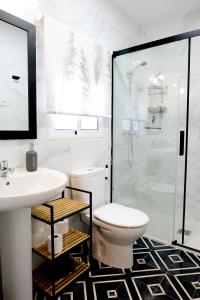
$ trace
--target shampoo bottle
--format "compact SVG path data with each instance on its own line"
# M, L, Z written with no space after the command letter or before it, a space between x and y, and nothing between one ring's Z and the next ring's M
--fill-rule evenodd
M34 144L32 143L30 143L30 150L26 152L26 167L27 171L32 172L32 171L36 171L37 169L37 153L34 149Z

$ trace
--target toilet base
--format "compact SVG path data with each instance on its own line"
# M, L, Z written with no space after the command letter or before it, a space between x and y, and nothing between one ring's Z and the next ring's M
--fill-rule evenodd
M109 241L105 240L103 236L99 233L97 226L93 226L93 253L92 253L94 258L99 261L103 263L112 267L119 268L131 268L133 265L133 244L127 245L122 245L114 244Z

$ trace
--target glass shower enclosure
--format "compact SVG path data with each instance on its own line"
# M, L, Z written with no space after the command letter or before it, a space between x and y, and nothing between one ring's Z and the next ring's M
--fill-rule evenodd
M200 90L198 82L200 75L198 64L200 65L200 31L196 31L118 51L113 53L113 80L112 117L112 202L120 203L143 211L149 215L150 221L146 234L156 239L185 245L191 248L200 249L200 239L197 228L200 221L200 199L198 191L198 180L199 172L194 170L200 162L198 151L200 138L198 111L200 115Z

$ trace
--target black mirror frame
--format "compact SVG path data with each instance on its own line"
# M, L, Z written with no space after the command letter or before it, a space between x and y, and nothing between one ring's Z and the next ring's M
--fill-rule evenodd
M2 10L0 10L0 20L27 31L28 55L28 116L29 130L25 131L0 131L0 140L21 139L37 139L37 127L36 104L36 27L32 24L25 21L21 19Z

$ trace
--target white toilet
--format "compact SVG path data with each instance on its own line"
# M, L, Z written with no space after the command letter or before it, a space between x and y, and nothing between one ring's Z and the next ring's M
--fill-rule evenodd
M146 214L138 210L119 204L113 203L105 204L105 168L92 167L88 168L82 169L71 172L71 186L77 188L93 192L92 193L93 227L93 257L107 265L118 268L129 268L133 266L133 242L143 235L146 230L149 218ZM82 193L73 191L73 197L78 198L88 203L88 196ZM82 213L83 220L88 223L88 210L84 210Z

